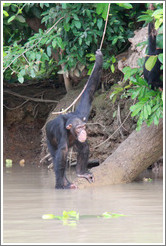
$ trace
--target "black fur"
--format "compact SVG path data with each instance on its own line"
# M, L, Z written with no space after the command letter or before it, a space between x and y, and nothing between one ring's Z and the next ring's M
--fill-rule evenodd
M149 71L145 68L145 64L149 57L150 56L158 55L159 54L163 52L163 49L157 49L156 46L156 37L157 33L154 27L154 23L149 23L148 30L148 55L146 56L144 65L143 70L144 77L147 81L149 86L151 86L152 89L159 88L159 87L161 88L163 87L163 83L161 79L163 72L160 68L161 67L161 63L158 58L154 66L151 71Z

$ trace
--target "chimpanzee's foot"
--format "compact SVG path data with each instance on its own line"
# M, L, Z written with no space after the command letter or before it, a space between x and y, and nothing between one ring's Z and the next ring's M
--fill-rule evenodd
M73 183L69 183L66 185L61 186L63 185L56 185L55 188L58 189L77 189L78 187Z
M87 172L83 174L78 174L76 175L80 178L85 178L90 182L88 183L93 183L94 181L94 177L92 173L88 172Z
M64 186L64 189L77 189L78 187L73 183L71 183L66 186Z

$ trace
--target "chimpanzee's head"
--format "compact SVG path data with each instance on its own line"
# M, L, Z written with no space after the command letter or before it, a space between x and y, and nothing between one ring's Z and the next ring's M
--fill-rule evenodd
M86 127L86 123L81 120L80 118L76 117L71 117L73 118L69 118L66 123L66 129L70 130L70 131L75 138L80 142L85 142L87 138Z

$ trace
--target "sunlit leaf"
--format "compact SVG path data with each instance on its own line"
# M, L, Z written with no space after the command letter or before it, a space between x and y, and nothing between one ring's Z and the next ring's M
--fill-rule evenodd
M112 73L116 72L115 71L115 68L113 64L112 63L111 68Z
M126 9L130 9L133 8L132 4L128 3L116 3L117 5L121 7Z
M4 10L3 11L3 16L4 14L7 18L9 16L8 12Z
M15 18L17 16L13 15L15 16L11 16L8 20L8 23L12 22Z
M145 64L145 68L149 71L151 71L153 68L157 60L157 56L150 56L146 62Z

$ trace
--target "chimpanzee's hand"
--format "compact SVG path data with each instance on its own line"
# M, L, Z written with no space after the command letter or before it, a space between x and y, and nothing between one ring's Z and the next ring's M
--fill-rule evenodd
M94 181L94 177L92 173L88 172L87 172L83 174L78 174L76 175L80 178L84 178L88 180L90 182L88 183L93 183Z
M99 48L96 52L96 63L95 63L98 67L98 69L102 68L103 61L103 57L102 53L100 49Z
M102 56L102 53L100 49L99 48L96 52L96 56Z

